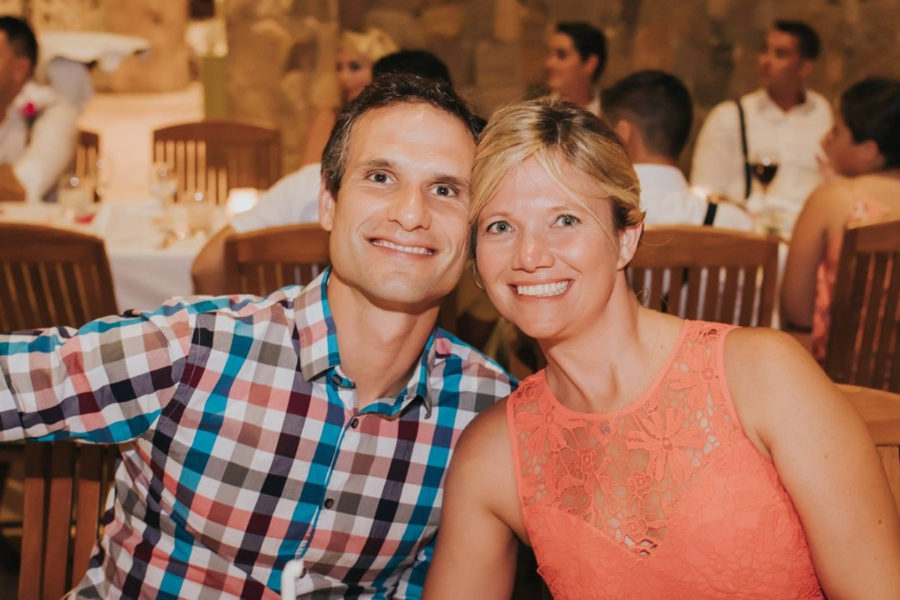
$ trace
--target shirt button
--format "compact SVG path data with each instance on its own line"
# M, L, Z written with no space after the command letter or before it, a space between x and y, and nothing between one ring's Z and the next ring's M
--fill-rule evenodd
M324 502L324 506L326 509L330 509L333 507L334 503L334 499L330 498L327 498Z
M355 429L356 428L359 426L359 419L357 418L353 418L350 424L351 427Z

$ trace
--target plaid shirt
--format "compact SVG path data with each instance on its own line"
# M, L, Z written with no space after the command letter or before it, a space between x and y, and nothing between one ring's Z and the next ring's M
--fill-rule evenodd
M510 393L515 383L494 363L439 329L432 334L404 392L358 410L354 385L341 371L335 327L325 295L328 271L304 289L288 287L262 299L250 297L174 299L153 312L129 313L92 322L76 331L60 328L29 335L0 336L0 440L76 438L93 442L123 443L112 501L112 515L88 572L75 591L82 597L227 598L277 598L286 562L300 558L306 571L294 584L304 598L418 598L432 552L442 499L441 484L456 440L477 412Z

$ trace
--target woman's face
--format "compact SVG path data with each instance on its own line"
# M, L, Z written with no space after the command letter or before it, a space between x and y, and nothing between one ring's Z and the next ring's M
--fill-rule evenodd
M345 103L353 100L372 79L372 63L367 59L353 52L341 50L338 54L336 68L342 96Z
M831 166L837 173L847 176L855 176L871 172L875 166L870 163L868 154L863 147L866 142L858 143L854 142L851 132L843 120L839 110L835 110L833 128L822 138L821 145L827 156Z
M619 272L631 258L633 247L621 252L624 232L616 232L613 226L609 200L592 197L591 191L597 188L592 179L570 168L564 170L566 182L576 194L574 198L561 187L533 157L508 174L477 218L477 265L488 295L501 314L530 336L540 340L560 340L579 335L604 311Z

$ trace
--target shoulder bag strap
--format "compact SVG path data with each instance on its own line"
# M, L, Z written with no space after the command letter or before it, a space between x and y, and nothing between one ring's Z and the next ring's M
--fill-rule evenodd
M741 141L745 181L745 190L744 199L749 198L751 190L751 170L748 158L748 150L744 110L739 98L735 100L738 111L740 127Z

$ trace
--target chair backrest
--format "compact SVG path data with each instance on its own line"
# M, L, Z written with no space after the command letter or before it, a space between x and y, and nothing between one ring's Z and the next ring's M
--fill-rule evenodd
M19 600L57 600L79 581L87 570L92 550L100 534L103 502L111 483L116 449L112 447L84 445L68 442L38 443L26 443L22 548L18 589Z
M843 384L837 385L855 407L865 422L874 441L896 505L900 512L900 395L894 393L876 389Z
M898 324L900 311L900 219L848 226L844 234L831 309L831 326L825 360L825 370L834 381L900 392L900 328Z
M244 187L267 189L281 177L281 136L278 130L248 123L225 119L213 119L173 125L153 131L152 158L154 162L165 162L174 168L178 183L178 191L201 190L216 204L224 205L230 189Z
M244 293L264 295L286 285L295 284L305 285L329 264L328 233L317 224L306 223L267 228L229 236L225 241L225 292L230 293Z
M0 223L0 320L0 331L12 331L59 325L78 326L96 318L116 313L117 309L110 268L103 240L83 233L36 225L12 223Z
M91 176L97 177L97 165L100 154L100 140L98 134L90 131L79 130L77 140L75 153L74 172L78 177Z
M629 277L632 286L644 306L686 318L737 324L767 326L771 325L776 289L778 261L778 242L776 237L705 226L675 225L669 226L650 226L645 229L640 245L629 267Z

